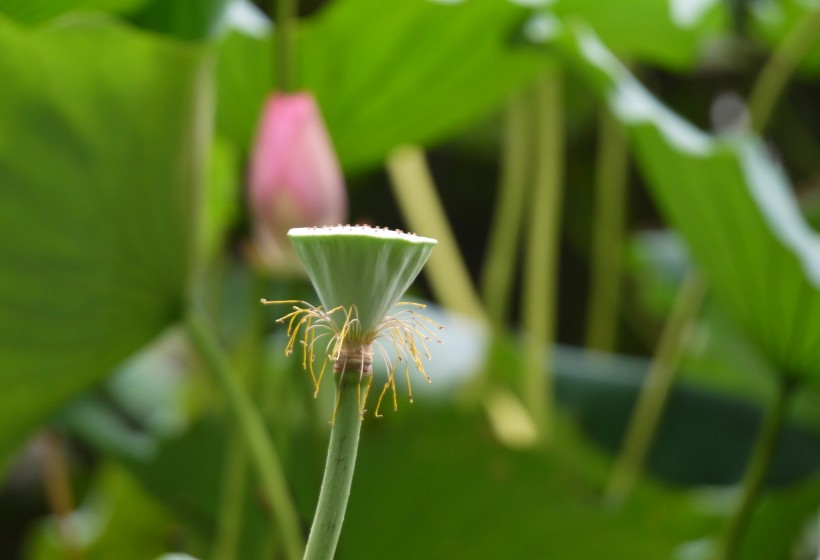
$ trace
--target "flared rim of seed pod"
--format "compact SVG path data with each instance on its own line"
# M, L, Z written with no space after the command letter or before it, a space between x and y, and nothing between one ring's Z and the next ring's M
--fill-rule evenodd
M367 376L367 391L372 381L372 361L374 354L383 358L389 375L379 399L392 387L395 409L396 405L395 372L403 361L412 403L409 372L411 364L430 382L422 363L422 358L430 358L427 342L441 342L436 333L441 327L418 312L425 305L398 301L424 266L437 240L395 230L365 226L340 225L291 229L288 234L322 303L318 307L303 301L262 302L293 304L293 311L279 320L288 323L289 341L285 353L293 352L298 342L302 347L303 367L311 372L317 392L328 361L333 361L335 373L358 372L360 380ZM388 350L393 347L396 358L390 358ZM314 365L317 355L321 358L321 367ZM356 368L347 367L351 362Z
M340 307L351 309L356 321L350 328L348 335L351 342L367 343L374 338L378 326L412 283L429 257L436 240L401 231L365 226L338 225L325 227L293 228L287 233L305 267L324 309L328 310Z
M349 235L355 236L358 235L383 239L395 239L412 243L436 245L438 240L399 230L395 230L364 225L337 225L335 226L309 227L293 228L288 231L288 237L299 237Z

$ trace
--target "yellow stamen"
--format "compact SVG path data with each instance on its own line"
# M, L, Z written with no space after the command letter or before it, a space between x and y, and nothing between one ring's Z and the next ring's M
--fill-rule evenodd
M390 371L389 370L388 378L380 394L375 412L375 417L381 417L383 416L379 413L382 400L386 392L391 385L391 381L393 377L395 370L397 364L394 364Z
M373 380L373 376L371 375L372 376L368 376L367 387L366 385L363 401L366 407L366 405ZM367 410L365 409L360 409L362 417L363 418Z
M395 373L399 363L404 362L409 401L413 402L410 369L411 362L427 382L431 381L424 368L423 359L430 360L431 354L427 341L442 342L433 329L440 330L442 326L414 310L427 307L413 302L399 302L395 313L387 316L374 331L365 334L353 326L359 324L358 311L355 306L338 306L328 311L302 300L284 300L274 301L262 299L262 303L292 305L292 310L279 318L276 322L287 323L287 343L285 349L286 356L292 354L298 340L302 347L302 368L309 372L314 386L314 397L317 397L329 361L338 362L345 353L344 348L352 344L375 345L381 354L388 373L388 377L380 393L374 415L381 418L380 409L382 401L388 390L392 391L394 410L398 408ZM361 385L364 377L364 360L362 358L358 390L358 406L360 414L364 415L373 381L371 374L363 390ZM318 342L325 338L322 367L317 375L315 362ZM396 355L392 359L379 339L390 340ZM335 421L339 400L338 395L331 422Z
M409 371L409 365L410 364L406 363L406 380L408 391L409 399L409 401L412 405L413 401L412 389Z

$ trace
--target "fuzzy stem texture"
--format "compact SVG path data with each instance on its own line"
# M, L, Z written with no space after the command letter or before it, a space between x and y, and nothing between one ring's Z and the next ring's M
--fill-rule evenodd
M522 292L522 322L528 335L525 351L525 365L522 382L525 403L532 415L542 440L551 440L554 392L550 359L546 356L554 341L557 305L556 293L564 171L563 78L559 70L553 70L540 77L537 83L534 107L537 148L536 168L534 172L532 197L529 203L529 221L526 242Z
M242 528L244 501L247 488L248 460L247 449L241 437L231 436L227 443L227 454L224 458L220 502L216 531L213 548L212 560L234 560L238 557Z
M335 552L342 526L350 492L355 465L362 420L359 405L359 386L360 372L349 370L341 374L342 380L339 387L338 404L330 439L325 470L317 507L304 558L306 560L331 560Z
M768 124L785 87L799 64L814 46L820 36L820 8L815 8L806 15L784 39L772 54L754 84L749 100L749 108L753 130L759 133L763 132Z
M228 434L227 453L224 459L219 512L211 560L236 560L239 555L244 510L248 484L249 453L240 429L234 420L234 425ZM261 376L264 332L264 320L263 307L259 303L265 284L265 278L256 270L250 272L250 291L253 297L249 298L247 319L244 324L244 331L235 361L235 369L240 376L240 382L245 390L252 394L252 383Z
M220 346L207 322L200 312L192 311L186 318L186 326L191 339L211 373L220 387L235 418L256 469L265 494L273 510L278 531L281 536L288 560L296 560L302 555L302 536L297 512L290 495L287 483L281 463L261 418L251 400L232 370L229 360Z
M66 455L65 443L62 437L53 431L47 431L44 435L44 447L43 478L46 496L51 511L57 521L58 531L65 558L69 560L82 560L85 556L77 526L71 515L74 508L74 501L72 493L68 461Z
M388 155L387 167L394 193L403 216L411 229L422 231L439 241L438 249L432 254L425 271L437 300L448 308L483 322L487 319L482 303L471 277L446 214L423 151L417 146L406 145L398 147Z
M291 92L294 87L294 67L295 59L294 48L295 44L294 33L298 8L298 0L274 0L276 23L275 39L276 51L276 80L279 91L284 92Z
M707 284L697 273L690 271L678 292L674 306L663 328L661 336L624 437L621 449L608 484L606 499L607 503L619 505L627 498L641 474L656 431L662 417L676 374L687 335L693 327L707 292Z
M526 96L520 94L509 102L504 127L502 153L502 175L490 230L486 256L481 276L481 289L488 316L493 326L500 329L508 318L512 290L515 277L515 268L526 206L526 195L528 163L532 158L529 133L530 105Z
M714 560L738 560L742 538L746 530L774 458L781 432L787 416L789 400L794 391L794 383L792 379L784 377L778 380L778 392L772 407L763 421L743 480L740 500L718 545Z
M608 352L614 351L616 343L617 325L626 202L628 183L628 149L627 140L619 122L604 108L600 114L598 155L596 169L595 201L593 225L593 238L591 260L591 284L585 343L588 348Z

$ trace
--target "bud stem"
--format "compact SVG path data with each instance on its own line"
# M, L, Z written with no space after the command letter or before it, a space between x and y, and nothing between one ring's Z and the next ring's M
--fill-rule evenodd
M276 17L275 39L276 49L276 62L277 68L276 79L277 87L280 92L291 92L294 88L293 80L294 46L294 30L298 7L298 0L274 0Z
M348 368L342 375L339 385L338 403L330 439L325 470L317 507L306 549L304 560L331 560L335 552L343 522L352 483L362 419L359 407L359 390L360 371L356 368Z

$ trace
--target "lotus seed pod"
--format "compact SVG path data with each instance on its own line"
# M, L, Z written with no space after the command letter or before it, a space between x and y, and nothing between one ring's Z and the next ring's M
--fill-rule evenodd
M437 240L402 232L365 226L335 226L329 227L291 229L288 235L304 265L323 306L327 311L336 308L353 309L357 322L353 323L348 340L365 342L375 337L381 323L417 276L429 257Z
M411 403L410 364L429 382L422 359L430 359L429 343L442 341L436 333L442 327L419 312L425 305L398 301L423 267L437 241L404 232L366 226L335 226L292 229L287 233L320 298L321 306L298 300L262 301L263 304L283 304L291 306L291 311L276 321L288 324L286 354L301 348L303 368L309 371L314 384L314 394L317 395L329 360L342 388L343 380L360 385L367 378L364 394L357 397L359 411L363 414L373 380L373 356L377 348L385 360L388 375L377 402L375 415L379 416L381 402L389 389L393 395L393 409L397 408L395 375L400 362L403 366ZM393 347L394 357L390 358L386 350Z

